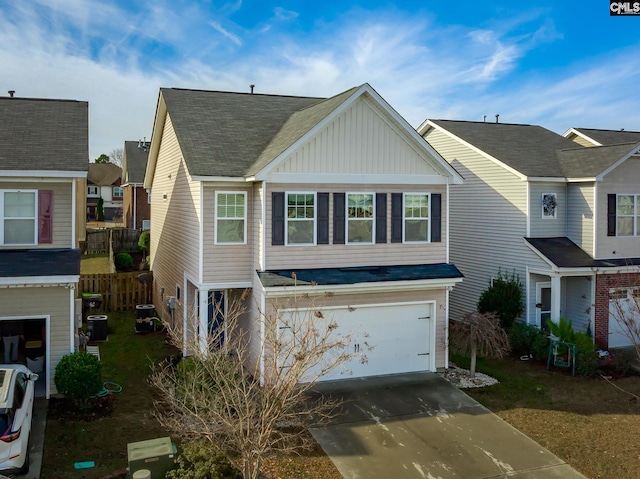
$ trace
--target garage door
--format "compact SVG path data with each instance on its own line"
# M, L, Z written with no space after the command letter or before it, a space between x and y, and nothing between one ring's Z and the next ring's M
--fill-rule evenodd
M357 354L354 358L323 376L318 380L328 380L430 370L435 370L434 346L435 324L433 317L434 306L432 302L409 303L329 308L322 308L322 319L314 318L317 325L326 325L328 321L334 320L338 325L333 334L341 336L349 336L348 345L349 351ZM283 311L282 324L304 316L304 312L294 311ZM283 340L287 340L288 328L281 325L280 329ZM310 370L308 378L317 376L317 370Z
M609 317L609 327L608 348L616 348L632 346L631 342L620 323L618 319L623 318L628 321L635 317L636 321L640 321L638 317L640 301L640 290L637 288L618 288L610 290ZM636 325L636 331L639 329Z

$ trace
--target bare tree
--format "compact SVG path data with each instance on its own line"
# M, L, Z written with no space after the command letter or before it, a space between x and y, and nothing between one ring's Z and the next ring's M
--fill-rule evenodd
M625 336L629 342L633 345L637 358L640 359L640 273L629 273L621 276L615 287L610 288L609 297L609 311L616 323L618 332Z
M450 327L450 346L456 352L470 356L471 360L470 371L470 376L475 378L477 356L501 358L511 350L507 333L501 325L499 316L495 313L485 313L473 312L466 314L462 320L452 320Z
M309 299L299 297L293 302L307 305L300 314L259 313L254 319L254 331L264 331L264 339L257 352L250 347L256 344L238 324L245 313L237 301L227 308L224 326L212 331L206 338L206 348L202 348L202 338L189 339L187 347L194 354L175 365L168 363L156 367L150 378L161 394L155 410L160 422L174 432L188 438L205 438L225 452L237 463L245 479L257 479L263 458L271 454L291 452L309 446L310 438L305 429L330 417L338 404L337 400L311 394L315 383L321 376L353 359L366 361L365 357L356 358L347 352L351 334L339 334L337 324ZM176 330L170 333L171 340L178 348L183 346L183 332ZM198 325L192 324L189 329L196 331Z
M122 148L114 148L109 155L110 162L119 166L122 167L124 163L124 149Z

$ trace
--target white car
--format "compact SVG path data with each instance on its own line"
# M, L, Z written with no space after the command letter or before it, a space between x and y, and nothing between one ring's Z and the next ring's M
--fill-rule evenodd
M34 398L34 382L38 379L38 375L30 371L26 366L19 364L0 364L0 472L11 474L19 473L24 474L29 470L29 444Z

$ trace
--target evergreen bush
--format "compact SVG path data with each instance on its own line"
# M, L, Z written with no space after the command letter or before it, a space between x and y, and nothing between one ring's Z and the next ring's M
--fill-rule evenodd
M509 330L514 323L516 319L520 317L524 311L523 302L523 288L518 275L514 272L510 274L504 274L499 270L498 277L493 280L493 284L482 293L477 304L477 310L481 313L488 313L493 312L497 314L504 329Z
M64 356L57 365L55 370L54 381L58 392L67 398L71 399L80 406L86 406L88 401L91 397L96 395L103 389L102 368L100 363L96 356L83 352L75 352Z
M170 471L166 475L166 479L240 479L243 477L238 470L230 464L227 458L206 440L200 440L195 442L185 443L176 459L176 468Z
M131 269L133 266L133 260L132 256L128 253L119 253L115 255L114 260L117 271L125 271Z

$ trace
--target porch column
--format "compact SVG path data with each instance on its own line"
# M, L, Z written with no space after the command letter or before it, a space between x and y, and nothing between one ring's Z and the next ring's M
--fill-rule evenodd
M208 302L209 292L201 290L199 294L199 310L198 335L199 347L201 352L206 354L208 350Z
M551 319L555 324L559 323L560 317L561 293L561 280L560 276L551 276Z

